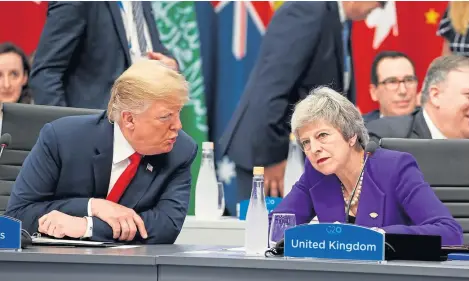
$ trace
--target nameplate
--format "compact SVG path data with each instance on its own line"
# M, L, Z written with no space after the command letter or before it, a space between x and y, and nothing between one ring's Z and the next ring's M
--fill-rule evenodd
M384 234L371 229L355 225L347 224L336 224L321 223L317 224L301 225L285 230L284 257L304 257L313 258L336 259L362 260L373 261L383 261L385 258L385 246L384 248L385 239Z
M21 221L7 216L0 216L0 249L12 249L16 250L21 249Z
M276 197L266 197L265 202L266 200L266 207L269 213L273 211L277 205L281 202L282 198ZM239 203L239 205L238 218L241 220L245 220L249 203L250 200L244 200Z

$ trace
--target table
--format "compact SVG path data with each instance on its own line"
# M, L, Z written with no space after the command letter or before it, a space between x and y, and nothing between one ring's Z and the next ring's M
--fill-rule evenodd
M157 257L156 262L158 266L158 281L216 280L233 281L254 280L258 281L295 280L334 281L338 280L357 281L402 281L413 280L444 281L469 280L469 262L460 262L456 261L442 262L389 261L382 264L374 262L298 259L251 257L246 257L241 253L221 251L211 251L176 253Z
M194 216L187 216L181 231L175 244L204 245L212 245L239 246L243 246L244 244L245 221L242 221L235 217L224 217L215 221L206 221L196 220Z
M39 281L150 281L204 281L211 280L232 281L257 280L261 281L296 280L334 281L339 280L358 281L405 281L409 280L450 281L469 280L469 262L426 262L396 261L383 263L350 261L298 259L250 257L236 251L229 251L222 247L181 245L152 245L135 248L122 249L110 248L77 248L35 247L18 252L0 252L0 281L30 280Z
M154 245L135 248L83 248L61 247L33 247L20 252L0 251L0 281L18 281L23 280L46 281L92 281L96 280L103 281L157 281L157 274L156 257L160 255L205 248L200 246L178 245Z

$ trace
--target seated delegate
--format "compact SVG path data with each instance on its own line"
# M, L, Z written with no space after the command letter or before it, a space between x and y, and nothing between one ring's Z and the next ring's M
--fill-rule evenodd
M371 227L383 232L409 234L441 235L443 245L461 245L463 240L462 229L426 182L413 156L407 153L378 148L368 159L362 178L360 173L364 164L365 153L364 149L369 139L362 117L353 104L340 94L329 88L323 87L314 90L302 101L296 105L291 122L292 129L307 157L304 173L291 191L276 208L272 213L292 213L296 215L297 224L309 223L313 217L317 216L320 222L345 222L345 213L352 191L358 182L358 187L352 202L349 214L351 223L367 227Z
M180 231L187 213L191 184L190 167L197 153L197 144L181 129L180 112L188 97L188 85L182 75L157 61L144 60L135 63L122 74L114 83L107 111L102 114L94 115L65 117L45 125L41 131L37 142L26 159L13 187L6 214L22 221L22 227L31 233L38 232L55 237L87 238L97 241L134 241L144 243L161 244L174 243Z

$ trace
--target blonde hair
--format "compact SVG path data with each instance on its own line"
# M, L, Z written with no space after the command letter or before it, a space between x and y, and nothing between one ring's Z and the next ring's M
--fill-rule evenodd
M469 23L469 2L467 1L456 1L450 3L449 13L449 17L452 25L453 25L455 31L462 35L466 35Z
M181 74L158 61L145 59L134 63L115 81L111 91L111 96L108 105L108 110L107 114L110 121L118 121L122 111L128 111L137 114L144 112L153 101L160 100L175 104L178 103L182 105L186 103L189 99L189 90L188 83Z

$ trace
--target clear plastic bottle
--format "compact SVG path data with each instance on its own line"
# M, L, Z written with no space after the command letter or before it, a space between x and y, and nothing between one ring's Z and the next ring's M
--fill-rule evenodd
M214 146L213 142L202 142L202 157L198 176L196 185L195 196L195 216L197 220L217 220L220 216L218 210L218 188L216 175L214 161Z
M254 167L253 173L252 188L251 196L246 216L245 241L245 250L247 254L260 255L264 254L268 246L268 211L266 207L264 188L264 167Z
M300 178L304 171L304 161L303 154L295 138L294 134L290 134L290 140L288 157L285 170L284 181L284 197L290 192L293 186Z

